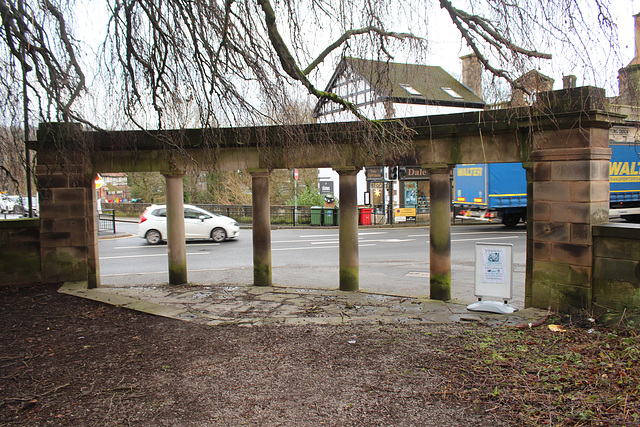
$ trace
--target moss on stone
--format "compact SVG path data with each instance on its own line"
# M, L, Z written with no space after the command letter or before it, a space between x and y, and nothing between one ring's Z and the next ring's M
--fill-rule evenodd
M585 282L583 285L569 284L564 280L559 280L555 274L546 274L538 272L533 285L532 300L532 306L543 309L550 307L555 310L566 312L570 312L574 310L591 309L591 290L589 286L589 282Z
M433 299L445 301L451 299L451 277L450 273L442 274L433 274L433 272L430 276L430 298Z
M18 273L22 275L27 275L37 280L41 277L41 262L39 254L33 254L21 252L5 251L0 251L0 275L11 274Z
M272 269L270 263L264 263L259 261L254 258L254 285L259 286L272 286Z
M187 268L186 263L177 263L169 262L169 280L170 284L175 285L187 283Z
M345 291L359 291L359 268L348 268L342 267L339 274L340 284L340 290Z

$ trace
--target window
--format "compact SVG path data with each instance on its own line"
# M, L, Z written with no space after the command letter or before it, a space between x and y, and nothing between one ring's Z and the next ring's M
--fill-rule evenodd
M407 92L411 95L416 96L421 96L422 94L410 85L408 84L400 84L401 87Z
M184 218L198 219L201 216L205 216L204 214L199 211L193 209L185 208L184 211Z
M461 99L464 98L451 88L447 87L441 87L441 89L453 98Z
M152 215L160 217L166 217L166 209L164 208L160 208L155 210L152 212Z

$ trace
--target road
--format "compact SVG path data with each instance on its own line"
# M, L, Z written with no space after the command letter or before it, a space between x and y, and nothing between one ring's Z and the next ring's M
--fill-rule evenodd
M359 233L360 261L360 288L365 291L408 296L426 296L429 292L429 227L404 228L389 228L361 229ZM338 270L338 229L311 228L272 230L272 251L273 283L282 286L337 289L339 285ZM474 302L474 255L476 242L513 244L513 306L524 307L525 244L525 228L508 229L501 225L470 226L452 226L452 297L467 303ZM131 286L168 283L166 244L155 246L147 245L146 240L136 237L101 240L99 244L101 281L104 286ZM211 283L232 285L252 283L252 231L243 229L238 239L217 244L205 241L187 241L187 259L189 280L194 283L204 284ZM118 223L117 230L136 234L137 224Z

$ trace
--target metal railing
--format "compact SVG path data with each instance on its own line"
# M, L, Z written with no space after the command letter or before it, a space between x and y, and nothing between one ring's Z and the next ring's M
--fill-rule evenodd
M311 222L311 209L307 206L300 207L288 206L270 206L270 212L271 224L276 225L287 225L291 226L302 225L309 225ZM197 206L216 214L227 216L234 219L239 223L244 224L252 224L253 208L249 205L225 205L197 204Z
M384 210L377 208L371 208L370 220L360 223L364 225L429 225L429 208L420 207L416 209L415 217L407 217L401 222L393 211L399 206L394 206L394 210L388 207ZM295 226L318 225L317 222L312 224L312 207L306 206L300 206L296 209L292 206L270 206L271 225ZM195 204L208 211L235 219L238 223L249 226L252 222L253 209L251 205L201 204ZM101 206L111 208L102 210L110 216L104 219L112 221L114 209L119 216L138 217L150 205L143 203L125 203L111 204L103 203ZM452 223L462 222L454 215L460 209L456 206L452 206Z
M115 216L115 209L104 209L97 214L98 220L98 231L113 231L114 235L116 233Z

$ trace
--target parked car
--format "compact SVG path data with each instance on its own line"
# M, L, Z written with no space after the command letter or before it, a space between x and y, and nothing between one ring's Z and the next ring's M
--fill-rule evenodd
M24 216L28 216L29 202L27 197L21 197L19 205L20 213ZM39 216L39 205L38 198L39 197L35 196L31 198L32 202L32 212L33 212L32 216L36 217Z
M221 242L227 239L236 238L239 234L239 226L235 220L225 216L214 214L198 207L191 205L184 205L185 235L186 239L210 239L216 242ZM167 228L166 205L150 205L143 213L140 217L138 228L139 237L146 239L149 244L155 245L167 239Z
M8 213L13 212L14 207L14 203L8 195L4 194L0 194L0 211L3 213L7 212Z

